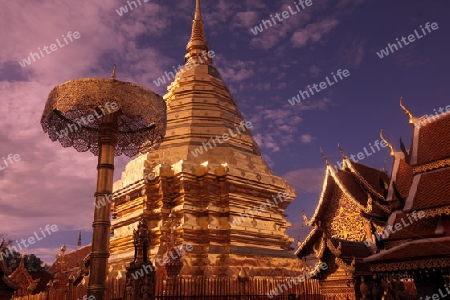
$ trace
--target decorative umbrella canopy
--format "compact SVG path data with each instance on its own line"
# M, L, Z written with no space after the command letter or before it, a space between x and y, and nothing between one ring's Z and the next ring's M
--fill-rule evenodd
M165 134L166 126L166 105L161 96L145 88L129 82L116 81L113 73L112 79L94 78L87 78L72 80L57 86L50 93L41 120L41 125L52 141L58 140L63 147L73 147L79 152L91 151L94 155L98 156L99 150L98 137L103 115L116 112L118 116L118 141L115 150L115 157L124 154L129 157L158 148Z
M115 65L111 79L104 79L90 78L71 80L56 87L50 92L41 120L41 125L52 141L58 140L64 148L72 146L79 152L91 151L94 155L98 156L97 175L97 187L95 195L96 210L94 210L93 233L88 291L88 297L93 296L98 300L103 300L105 296L107 267L109 254L110 211L111 204L108 200L104 205L97 206L99 200L112 193L114 166L114 156L124 154L130 157L147 152L159 146L165 134L166 126L166 105L162 97L147 89L128 82L115 81Z

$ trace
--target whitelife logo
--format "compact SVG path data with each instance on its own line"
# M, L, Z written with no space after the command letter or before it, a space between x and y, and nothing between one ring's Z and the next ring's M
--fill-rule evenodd
M207 146L209 146L209 149L213 150L213 147L208 141L211 141L214 145L214 147L217 147L216 141L221 144L224 142L228 141L231 137L235 137L241 134L241 132L236 124L235 127L237 134L233 134L233 133L232 129L228 129L230 134L225 133L221 136L218 136L218 135L214 138L211 137L206 143L204 142L203 142L201 147L197 147L194 151L191 151L191 153L195 158L199 155L203 154L203 149L204 147L206 153L208 150ZM240 127L242 131L242 133L245 133L245 128L250 129L252 128L252 123L249 121L242 121L241 120L239 128ZM222 137L223 141L220 141Z
M57 131L58 138L60 139L64 137L67 137L69 133L69 129L71 133L72 133L82 127L87 125L95 120L95 118L99 119L106 115L118 110L119 106L116 102L112 102L112 103L107 102L104 104L105 108L104 110L101 104L98 108L101 112L101 114L98 113L97 110L93 110L92 113L87 116L83 116L79 119L75 119L75 123L69 124L67 128L60 131L59 134ZM83 122L83 125L80 123Z
M178 248L175 248L175 251L169 251L169 255L166 253L163 257L162 262L160 258L155 259L155 264L159 267L161 267L165 265L173 259L174 260L178 258L180 258L188 251L192 251L194 248L192 244L185 244L187 245L182 245ZM134 280L136 280L139 278L144 276L144 271L146 275L147 274L148 274L153 271L153 270L152 266L148 264L149 265L143 265L140 269L133 273L131 275Z
M22 245L21 247L22 244L24 249L36 243L36 241L39 241L52 234L52 232L54 233L58 231L58 228L56 224L51 225L47 224L44 229L39 228L41 232L40 236L38 232L34 232L34 236L29 237L26 239L21 239L21 241L16 240L17 247L15 246L8 246L6 251L0 253L0 261L4 260L3 259L3 258L7 258L8 256L13 254L13 252L17 252L22 251ZM47 232L47 236L44 231L44 230Z
M298 94L294 97L290 99L288 99L288 102L293 106L298 103L313 95L314 95L314 91L318 93L322 90L324 90L329 86L331 86L340 81L335 77L337 76L339 77L341 81L345 78L349 76L350 76L350 72L346 69L342 71L340 69L336 71L336 75L335 76L334 72L331 73L333 77L334 81L334 82L330 81L330 80L327 75L326 80L326 82L320 82L320 84L313 84L311 89L310 85L307 86L311 95L307 92L309 91L304 91L300 90ZM317 88L319 87L320 89Z
M175 79L176 74L181 70L181 74L182 74L193 67L195 67L199 65L208 61L208 58L211 59L215 57L215 53L211 50L207 52L205 49L200 56L197 53L197 59L198 59L200 63L199 63L195 61L190 61L184 65L178 64L178 68L174 66L172 67L174 71L175 72L168 72L166 71L164 76L159 77L158 79L153 81L156 86L158 87L166 83L166 79L167 77L167 82L171 82L169 81ZM203 58L204 60L201 59Z
M14 164L14 162L17 162L21 160L21 158L19 154L9 154L6 160L3 156L2 158L4 163L4 168L0 162L0 171L4 170L10 166ZM10 162L8 165L8 161Z
M403 229L409 226L414 222L425 217L425 215L424 211L420 211L418 212L414 211L410 214L407 214L408 223L405 222L404 218L401 219L400 222L395 223L394 226L390 225L386 226L382 233L378 234L379 233L375 233L375 238L377 241L381 241L381 239L387 237L389 232L393 234L394 233ZM364 241L363 243L367 246L369 247L376 244L376 242L370 242Z
M312 0L308 0L304 1L303 0L299 0L298 2L299 3L295 2L294 3L296 10L297 11L293 10L291 6L288 6L289 11L284 11L280 14L281 13L276 13L275 16L278 21L281 22L290 17L298 13L308 7L312 5ZM265 30L263 29L268 29L268 25L272 26L277 24L276 20L275 19L271 14L270 17L272 21L268 20L262 20L260 24L261 25L255 26L256 27L250 29L253 34L256 35L263 32ZM299 6L300 4L301 8ZM282 18L279 17L281 16Z
M394 51L398 51L399 49L398 47L402 48L402 41L404 46L408 45L416 40L416 36L418 40L427 35L427 33L424 28L420 25L423 35L421 35L416 31L418 30L414 30L414 34L410 34L406 39L406 37L402 36L401 41L397 38L396 39L398 46L394 43L392 44L388 43L387 47L376 53L380 58L381 59L390 54L389 51L390 50L392 54ZM435 22L432 23L428 22L425 25L426 30L427 28L428 33L431 33L431 29L436 30L439 28L437 23ZM409 43L405 40L408 39Z
M30 52L29 56L21 61L18 62L22 68L24 68L28 65L30 65L32 61L31 60L36 63L36 60L39 60L44 57L43 49L47 55L60 49L64 47L69 44L69 43L64 35L62 35L65 44L62 44L59 39L58 37L56 40L57 44L51 44L50 47L44 46L42 50L39 46L38 48L38 52L40 53L36 53ZM79 32L77 31L73 32L73 34L70 30L67 34L67 38L72 42L77 39L81 37ZM51 51L47 50L50 49Z

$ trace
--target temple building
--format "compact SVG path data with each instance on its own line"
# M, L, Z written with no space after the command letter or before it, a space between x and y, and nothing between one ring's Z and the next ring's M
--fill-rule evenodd
M158 264L169 250L182 245L186 247L181 260L183 264L179 274L183 276L236 277L243 265L250 276L286 276L300 273L299 260L290 252L293 239L286 234L286 230L290 225L284 212L296 195L294 190L280 177L275 175L263 159L250 131L252 123L244 120L220 74L213 64L213 53L206 41L199 0L197 0L191 36L186 48L185 65L177 72L164 97L168 107L166 136L159 149L138 157L128 163L120 179L114 185L110 250L110 278L114 278L119 272L123 272L134 256L133 233L142 217L145 217L150 232L149 257L156 265L157 275L165 270Z
M448 295L450 258L450 117L449 111L429 117L416 118L401 104L403 108L409 116L409 122L413 127L413 135L411 145L408 150L401 141L400 151L395 151L392 146L391 154L394 158L393 169L387 199L394 209L390 215L384 233L381 237L377 253L365 259L370 266L371 271L382 281L395 282L413 282L417 291L417 299L430 299L435 293L439 296Z
M42 291L38 288L39 282L46 276L43 276L45 272L35 272L34 276L31 275L25 267L24 262L24 256L22 255L19 265L13 272L12 270L12 266L8 266L5 259L1 256L0 263L0 299L10 299L13 295L18 296L27 296L37 291ZM0 245L0 252L2 252L4 247L6 248L4 240Z
M371 273L368 265L363 262L364 258L370 256L376 241L373 234L374 230L381 231L391 211L389 204L384 200L387 191L389 179L388 173L351 161L340 148L343 158L342 169L335 169L324 156L326 163L325 177L322 190L316 210L310 219L303 213L306 225L314 227L304 241L299 244L295 254L300 258L312 277L320 279L321 294L327 299L359 299L361 295L360 290L361 280L371 281ZM328 264L328 269L319 273L317 267L323 263Z
M430 117L414 118L410 111L400 101L400 105L409 116L409 123L414 127L411 148L407 148L400 139L400 151L395 151L393 145L381 137L391 150L390 154L394 157L391 177L384 171L377 170L351 161L343 152L343 170L337 170L327 161L326 173L322 193L313 216L309 219L304 215L306 225L313 226L311 232L299 246L295 253L309 270L312 276L320 280L321 293L328 299L379 299L383 296L387 299L406 299L410 297L417 299L430 299L435 294L439 296L446 295L449 287L450 243L450 111ZM318 273L315 266L324 261L330 267L324 272Z

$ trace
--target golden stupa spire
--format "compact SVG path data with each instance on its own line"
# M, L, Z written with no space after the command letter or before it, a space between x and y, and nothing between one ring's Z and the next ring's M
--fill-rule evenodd
M383 130L381 130L380 133L380 137L389 147L391 151L390 154L393 158L395 155L395 151L393 145L387 141L383 135Z
M409 109L408 109L403 105L402 101L403 101L401 96L400 99L400 106L405 112L405 114L409 116L409 124L414 124L414 117Z
M111 76L111 79L115 80L116 78L116 64L114 64L113 69Z
M196 0L196 5L195 18L193 19L198 20L202 20L201 16L200 1L201 0Z
M209 50L209 46L206 40L204 29L204 25L201 14L200 0L196 0L196 5L195 16L193 21L192 30L191 36L186 48L185 62L187 63L193 61L197 63L204 64L206 63L211 64L212 60L208 55Z

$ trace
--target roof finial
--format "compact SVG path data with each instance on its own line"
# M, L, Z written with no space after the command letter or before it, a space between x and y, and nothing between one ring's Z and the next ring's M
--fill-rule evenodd
M116 77L116 64L114 64L114 65L111 77L114 81Z
M343 149L341 147L339 142L338 144L338 148L342 156L342 158L346 158L346 156Z
M391 143L388 142L383 135L383 130L381 130L380 133L380 138L388 145L391 150L390 154L393 158L395 156L395 152L394 148Z
M185 62L187 63L193 61L199 64L212 64L212 58L208 56L209 50L209 46L206 40L204 29L204 25L201 14L200 0L196 0L196 5L195 16L193 21L191 37L188 43L186 48L187 52L185 56Z
M329 162L325 154L324 153L322 148L320 146L320 151L322 156L325 161L326 161L327 165L329 165Z
M414 117L409 109L408 109L403 105L402 101L402 97L400 97L400 106L405 112L405 114L409 116L409 124L414 124Z

